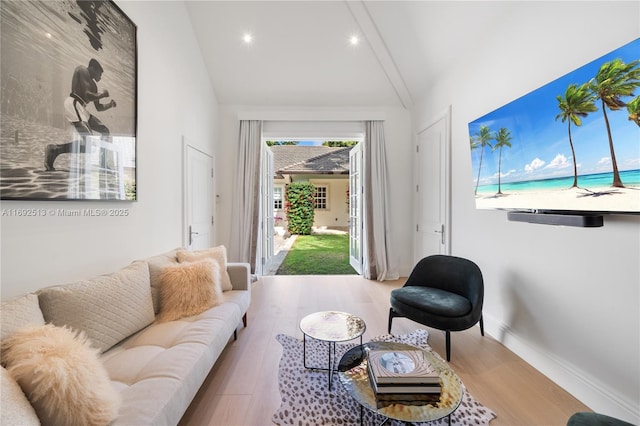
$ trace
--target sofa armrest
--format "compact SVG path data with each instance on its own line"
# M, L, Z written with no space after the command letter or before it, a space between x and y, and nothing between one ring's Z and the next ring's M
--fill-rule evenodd
M247 263L227 263L227 271L230 277L231 282L234 290L250 290L250 285L251 281L250 276L250 265Z

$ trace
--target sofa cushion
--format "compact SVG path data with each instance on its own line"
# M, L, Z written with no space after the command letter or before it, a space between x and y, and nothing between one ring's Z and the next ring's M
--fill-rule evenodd
M159 312L159 298L160 276L165 267L179 263L176 256L178 249L174 249L166 253L143 259L148 265L152 298L155 315Z
M120 395L112 385L106 370L98 358L98 350L91 347L83 333L49 324L42 326L28 326L17 331L1 344L7 363L7 371L18 383L29 399L43 425L85 425L106 426L116 417L121 403Z
M192 251L184 250L178 250L176 254L179 262L191 262L206 259L212 259L220 265L222 284L222 291L228 291L233 289L230 277L227 271L227 260L226 247L222 245L217 247L201 250Z
M41 425L34 409L18 384L4 367L0 367L0 407L4 407L0 411L0 425L22 426Z
M230 304L228 303L235 304L243 315L246 313L250 305L251 295L249 291L238 291L234 290L234 291L223 292L223 303Z
M166 267L161 274L160 301L160 310L156 322L162 322L171 321L198 314L218 304L222 298L222 291L220 285L220 267L218 263L210 259L206 259L198 262L183 263Z
M199 389L215 361L221 354L242 317L242 313L237 304L225 302L200 314L165 323L155 323L114 347L102 355L102 360L115 387L120 391L123 398L123 405L117 418L111 426L140 425L173 425L177 424ZM232 292L225 292L225 298ZM240 293L249 294L245 291Z
M39 304L37 295L33 294L29 294L4 302L0 304L0 341L4 340L17 330L27 325L44 325L45 323Z
M41 307L45 320L59 326L66 325L76 330L84 331L95 346L104 351L153 322L155 318L149 283L149 270L146 262L135 262L115 273L65 285L46 288L38 292Z

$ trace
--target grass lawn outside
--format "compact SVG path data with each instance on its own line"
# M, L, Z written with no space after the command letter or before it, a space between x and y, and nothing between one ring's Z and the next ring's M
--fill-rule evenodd
M283 261L277 272L277 275L341 275L356 274L356 271L349 264L349 234L313 234L311 235L299 235Z

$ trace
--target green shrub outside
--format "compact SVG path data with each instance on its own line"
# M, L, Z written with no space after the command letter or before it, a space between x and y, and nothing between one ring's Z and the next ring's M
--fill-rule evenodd
M294 182L286 186L285 196L286 202L285 206L288 223L288 231L290 234L305 235L310 235L311 233L314 220L314 203L315 185L304 182Z

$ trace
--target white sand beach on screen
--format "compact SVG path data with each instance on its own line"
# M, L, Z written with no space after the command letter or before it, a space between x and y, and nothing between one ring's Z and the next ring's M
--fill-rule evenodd
M593 189L577 188L537 191L506 191L502 194L476 194L476 207L482 209L508 209L537 210L572 210L602 212L640 212L640 187L635 186L623 187L625 188L603 187Z

